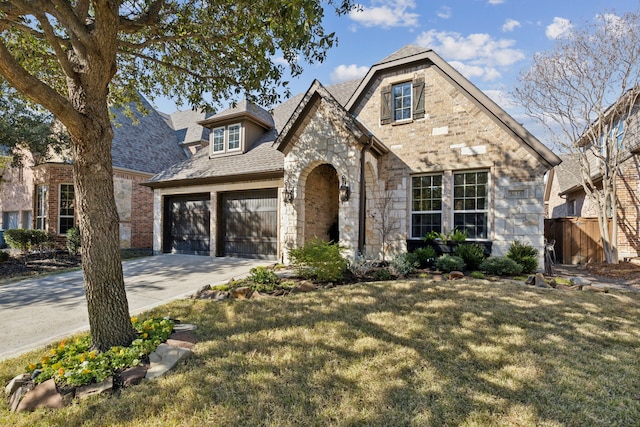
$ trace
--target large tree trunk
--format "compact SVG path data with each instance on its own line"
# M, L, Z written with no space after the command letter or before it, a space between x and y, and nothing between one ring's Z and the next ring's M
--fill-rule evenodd
M130 320L120 257L119 226L119 218L114 197L111 146L113 135L105 98L104 102L96 102L86 106L84 132L80 135L72 135L72 143L74 154L73 166L78 218L82 242L81 250L85 288L93 348L104 351L113 346L128 346L136 336Z

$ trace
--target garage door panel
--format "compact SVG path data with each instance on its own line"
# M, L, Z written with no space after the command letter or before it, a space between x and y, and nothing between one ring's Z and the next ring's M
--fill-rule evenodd
M277 193L275 189L225 194L222 198L222 224L221 224L223 255L258 258L275 258L277 254Z
M208 255L210 252L210 201L207 196L184 196L180 197L170 198L166 200L166 220L165 233L167 233L165 239L165 252L188 254L199 254Z

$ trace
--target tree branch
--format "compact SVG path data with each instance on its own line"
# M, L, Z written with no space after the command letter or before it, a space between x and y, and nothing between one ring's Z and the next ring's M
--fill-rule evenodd
M165 5L165 0L155 0L149 7L148 11L134 19L129 19L121 16L119 20L119 28L122 32L130 34L150 26L158 21L160 12Z
M86 21L81 21L73 9L68 1L60 0L52 0L53 9L49 10L45 10L54 16L70 31L72 36L74 36L86 46L90 50L92 50L93 44L92 36L88 30Z
M40 13L35 15L35 16L39 21L43 29L44 34L47 40L54 51L58 61L65 74L70 78L76 80L77 75L72 65L69 61L67 54L61 45L60 38L56 35L54 30L47 18L45 14Z

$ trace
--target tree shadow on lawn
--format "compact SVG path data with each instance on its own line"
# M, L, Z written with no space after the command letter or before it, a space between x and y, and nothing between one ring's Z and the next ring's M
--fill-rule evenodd
M201 340L193 357L163 379L125 390L117 397L96 400L51 413L35 413L26 417L31 423L65 421L72 425L150 424L178 422L187 426L210 422L217 425L463 425L467 424L570 425L633 425L640 417L638 366L640 334L634 324L640 313L639 299L630 296L612 300L612 295L567 293L477 281L437 283L419 280L406 282L365 284L288 297L215 303L210 301L179 301L155 313L198 324Z

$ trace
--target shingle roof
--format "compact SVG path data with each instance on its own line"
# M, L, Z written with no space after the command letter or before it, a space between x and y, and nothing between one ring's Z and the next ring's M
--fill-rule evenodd
M556 179L558 183L558 193L561 194L580 185L581 181L580 174L580 167L577 154L563 154L559 156L563 162L556 166L555 165L554 179Z
M273 118L268 112L261 107L255 104L250 102L245 99L239 102L234 106L229 108L209 117L206 121L208 123L223 121L227 118L234 117L241 115L248 115L255 119L255 120L271 127L273 126Z
M202 141L208 141L210 130L197 123L199 121L211 117L213 114L204 112L192 110L188 110L184 111L177 111L167 116L171 127L175 130L176 136L179 144L183 144L198 143Z
M184 161L186 154L178 144L175 132L167 123L165 119L141 95L141 103L149 112L144 114L138 110L136 103L128 104L135 121L123 114L123 110L115 111L114 136L112 146L113 167L149 173L157 173L178 162Z
M300 94L273 108L271 114L260 108L264 112L269 115L270 122L274 124L274 128L265 133L243 154L215 157L209 158L209 150L201 150L191 158L174 165L158 174L149 180L150 185L157 186L160 182L166 185L187 180L208 179L212 180L236 177L240 175L274 173L284 173L284 155L273 146L277 137L303 98L304 94ZM346 102L358 85L359 80L340 83L326 88L342 105ZM243 104L239 103L235 109L226 110L213 117L220 118L237 113L249 108L253 104ZM251 110L256 114L261 114L256 110Z
M428 49L413 45L406 45L401 48L385 58L373 65L378 65L409 57L415 55L419 54L424 53L431 49Z

